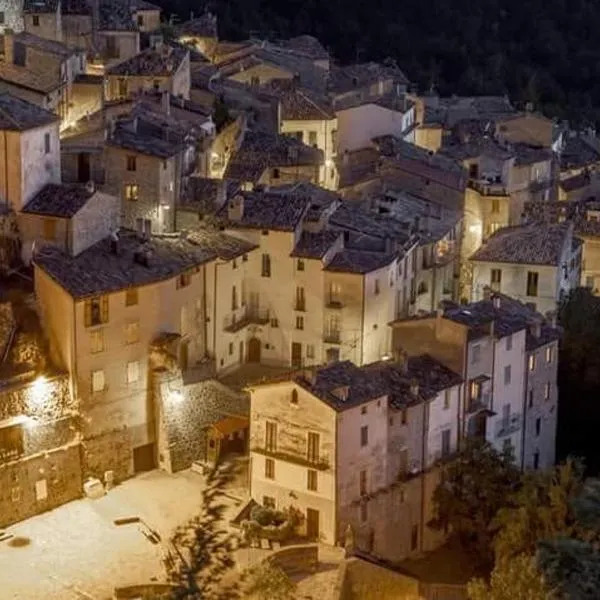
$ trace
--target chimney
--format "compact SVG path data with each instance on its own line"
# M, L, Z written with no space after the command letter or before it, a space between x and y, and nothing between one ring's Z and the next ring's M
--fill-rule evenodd
M414 397L418 397L419 393L419 385L417 380L416 379L412 379L410 383L410 394Z
M228 209L228 219L231 221L239 221L243 218L244 208L244 198L240 193L233 198L229 200Z
M113 231L111 234L110 239L110 248L111 254L118 255L119 253L119 240L117 231Z
M4 59L6 64L13 64L14 58L14 31L8 28L4 30Z
M162 92L161 97L161 107L162 111L167 115L170 115L170 95L169 91L166 91L166 90Z

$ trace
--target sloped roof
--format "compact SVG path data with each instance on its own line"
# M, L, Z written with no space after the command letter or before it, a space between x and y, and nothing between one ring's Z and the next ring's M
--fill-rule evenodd
M59 119L57 115L25 100L7 93L0 94L0 129L5 130L22 131L50 124L58 121Z
M87 189L85 185L73 184L47 184L28 202L22 210L23 213L51 216L65 218L72 218L87 202L94 195L95 191Z

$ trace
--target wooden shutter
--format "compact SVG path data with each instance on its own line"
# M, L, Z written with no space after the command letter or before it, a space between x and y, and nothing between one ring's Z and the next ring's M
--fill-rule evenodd
M85 327L90 327L91 325L92 319L91 302L90 300L86 300L84 304L84 321Z
M109 319L109 302L108 304L109 299L108 296L103 296L101 299L101 319L102 323L107 323Z

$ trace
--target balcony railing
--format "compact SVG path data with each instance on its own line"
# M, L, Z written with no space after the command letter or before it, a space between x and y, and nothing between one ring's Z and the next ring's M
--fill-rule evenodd
M485 196L509 196L508 192L505 186L501 183L493 182L489 182L485 180L469 179L469 187L477 191L481 194Z
M487 392L482 394L479 398L474 398L470 400L469 405L467 410L467 414L474 414L479 412L490 408L491 393Z
M337 297L335 296L331 296L326 300L325 307L331 309L341 309L343 308L343 304L341 300Z
M340 330L326 330L323 335L323 340L325 343L338 344L341 342L341 334Z
M250 452L253 452L279 460L285 461L294 464L311 468L317 470L327 470L330 466L330 461L328 456L324 455L319 455L317 460L308 459L307 455L281 449L271 450L262 445L255 445L250 448Z
M503 437L511 434L517 431L521 428L522 418L521 413L515 413L510 415L508 419L503 418L500 422L496 423L496 437Z
M264 325L269 322L269 311L266 309L245 306L242 310L227 316L224 320L223 330L230 333L235 333L250 324Z

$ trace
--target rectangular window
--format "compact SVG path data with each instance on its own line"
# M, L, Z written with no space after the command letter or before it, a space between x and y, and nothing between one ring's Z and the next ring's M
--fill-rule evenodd
M450 408L451 393L450 390L445 390L444 395L444 410L446 410Z
M360 430L360 443L361 447L364 447L368 445L368 426L362 426Z
M39 20L39 16L37 15L33 15L32 19L32 23L34 27L38 27L40 22Z
M268 421L266 422L265 439L265 449L269 452L275 452L277 448L277 424L273 422Z
M375 279L374 284L374 294L377 295L380 293L380 286L379 279Z
M513 340L512 335L508 335L506 338L506 349L507 351L511 351L512 349L512 344Z
M139 378L139 361L132 361L127 363L127 383L129 384L137 382Z
M491 212L494 213L499 213L500 211L500 201L497 199L492 199L492 203Z
M546 383L544 387L544 399L547 400L550 398L550 390L551 388L550 383Z
M318 478L316 470L309 469L307 472L307 490L316 492L318 489Z
M265 461L265 478L270 479L275 479L275 464L274 460L270 458L266 458Z
M133 306L138 304L138 288L130 288L126 290L125 297L125 306L130 307L128 306Z
M300 311L306 311L305 292L304 287L296 287L295 310Z
M533 460L533 467L536 471L539 467L539 451L537 451L534 453Z
M317 463L319 460L319 454L320 436L318 433L310 432L309 431L307 439L307 460L312 463Z
M541 419L539 418L537 418L535 422L535 435L538 436L540 435L541 429Z
M547 347L545 351L545 356L547 364L552 362L552 349L551 347Z
M233 311L237 310L238 306L238 300L237 289L235 285L232 287L231 308Z
M84 310L84 317L85 327L89 327L107 323L109 319L109 311L108 296L99 296L97 297L91 298L85 301Z
M528 395L528 402L529 408L531 408L533 407L534 397L534 393L533 389L530 389Z
M271 262L270 255L268 254L263 254L262 256L261 271L261 276L264 277L270 277L271 275Z
M405 408L403 408L401 412L401 423L402 425L406 425L407 423L407 409Z
M54 241L56 238L56 221L53 219L44 219L43 222L43 232L42 230L43 239L49 241Z
M297 316L296 319L296 329L299 330L303 330L304 328L304 317L302 316Z
M416 524L412 526L411 533L411 551L416 551L418 547L419 530L419 526Z
M441 449L442 457L446 457L449 456L451 448L451 429L446 429L442 431L442 440Z
M481 393L481 385L476 381L472 381L470 387L470 398L471 402L477 401L480 399Z
M270 322L270 326L273 328L277 328L279 327L278 320L277 318L271 318Z
M526 295L534 297L538 295L538 284L539 274L536 272L527 272L527 284Z
M144 23L143 15L142 14L138 14L137 17L137 24L139 27L143 27Z
M125 199L129 201L137 201L139 198L139 189L137 184L127 184L124 189Z
M478 345L474 345L473 347L472 345L471 360L471 364L476 364L480 361L481 351L481 347Z
M233 355L234 350L234 346L233 342L230 342L229 345L228 350L229 356Z
M44 148L45 154L49 154L51 150L51 144L50 135L51 134L47 133L44 136Z
M190 271L186 271L182 273L181 273L177 279L176 282L176 288L179 289L184 288L190 285L191 281L191 273Z
M491 269L490 274L490 284L491 288L495 291L501 291L501 283L502 273L501 269Z
M367 494L367 471L362 469L359 473L359 494L361 497Z
M360 518L361 522L366 522L368 518L368 505L365 501L360 504Z
M139 342L139 322L135 322L129 323L125 325L125 343L128 345L133 344Z
M300 271L304 271L305 269L305 265L303 260L299 259L298 258L297 265L297 270Z
M5 22L5 14L2 10L2 12L0 12L0 25L3 25Z
M316 147L317 145L317 132L315 131L309 131L308 134L308 144L311 146Z
M136 156L134 156L130 155L126 157L126 167L127 171L136 171Z
M536 363L534 354L530 354L528 360L528 368L530 372L533 372L535 369L535 365Z
M507 365L504 369L504 384L508 386L511 382L511 365Z
M103 329L98 329L90 332L90 353L95 354L104 351L104 342Z
M268 508L275 509L276 507L276 503L275 498L267 496L263 496L263 507Z
M105 388L105 375L103 370L96 370L92 372L92 392L95 393L103 391Z
M306 347L306 354L307 358L312 359L314 359L315 355L315 350L314 345L308 344Z

